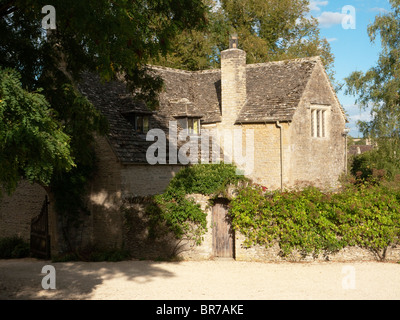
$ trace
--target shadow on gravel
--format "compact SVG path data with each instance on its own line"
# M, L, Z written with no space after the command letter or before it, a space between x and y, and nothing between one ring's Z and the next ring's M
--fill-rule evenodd
M68 299L89 299L94 290L105 281L118 277L127 281L135 281L139 284L151 281L156 277L167 278L176 276L172 272L165 270L159 262L151 261L96 262L77 262L55 263L47 261L32 259L22 259L18 260L0 260L0 299ZM51 265L55 267L56 273L56 290L44 290L42 287L42 279L47 275L40 273L44 265ZM109 299L113 299L111 292Z

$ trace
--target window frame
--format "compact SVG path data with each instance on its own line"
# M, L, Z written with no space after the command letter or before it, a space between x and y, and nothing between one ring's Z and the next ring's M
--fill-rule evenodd
M135 133L140 134L147 134L150 129L150 119L151 115L149 114L143 113L138 113L130 112L132 113L127 113L123 115L132 126ZM147 122L147 125L144 124Z
M329 138L329 125L330 121L329 120L330 116L331 106L325 105L310 105L310 127L311 138L320 139L325 139Z
M201 125L200 118L196 117L184 117L180 119L179 123L183 130L188 130L188 134L191 136L199 136L201 133ZM182 125L182 120L184 120L184 128ZM195 124L197 124L197 129L195 132Z

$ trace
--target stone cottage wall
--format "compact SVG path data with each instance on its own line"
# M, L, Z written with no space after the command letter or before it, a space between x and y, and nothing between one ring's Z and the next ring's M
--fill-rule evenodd
M6 195L3 191L2 197L0 199L0 238L4 237L19 236L28 242L30 238L30 229L31 219L39 214L46 195L45 190L40 186L36 184L31 184L26 181L21 181L18 186L15 192L10 196Z
M208 231L203 237L203 241L200 246L196 245L193 241L185 239L177 240L173 234L166 232L167 228L157 228L157 238L150 234L149 217L146 212L146 208L150 202L149 198L143 197L137 197L124 201L123 208L121 212L123 219L123 226L121 229L124 240L124 246L131 254L134 259L169 259L172 257L177 257L187 260L207 260L212 258L212 239L211 216L211 209L208 205L208 198L201 195L190 195L207 213L207 225Z
M290 186L296 186L297 185L302 186L310 184L323 188L335 188L338 184L338 179L345 169L345 139L343 135L345 127L345 119L343 115L338 102L327 79L324 69L319 65L317 65L310 80L306 89L299 107L296 111L291 126L290 151L293 155L290 167ZM326 128L327 133L326 138L315 138L311 136L311 111L310 106L321 105L328 107L326 121Z
M284 186L287 185L291 176L290 166L291 160L291 154L289 149L290 137L288 123L281 123L282 129L283 145L282 143L283 159L283 170L281 171L281 160L280 129L273 123L268 123L264 124L244 124L241 126L243 130L243 137L242 141L243 145L243 150L246 150L246 142L245 135L247 130L254 130L254 159L254 165L253 172L248 177L255 183L261 184L271 190L278 189L281 187L281 172L283 176L283 182Z
M97 146L96 150L99 161L97 174L91 184L89 200L89 208L91 212L91 222L92 242L98 246L103 247L121 247L124 242L122 231L124 224L123 216L121 213L121 207L125 198L158 194L163 192L172 178L182 167L165 165L166 166L134 165L124 165L119 162L105 137L104 138L97 138Z

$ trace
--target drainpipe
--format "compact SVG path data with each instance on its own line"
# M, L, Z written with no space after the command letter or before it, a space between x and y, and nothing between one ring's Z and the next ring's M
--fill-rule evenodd
M348 135L350 131L350 129L349 128L345 128L343 132L343 136L345 137L345 166L344 170L347 175L348 171L348 163L347 165L348 159L348 154L347 141Z
M282 126L279 121L276 121L276 125L280 130L280 177L281 191L283 191L283 139L282 130Z

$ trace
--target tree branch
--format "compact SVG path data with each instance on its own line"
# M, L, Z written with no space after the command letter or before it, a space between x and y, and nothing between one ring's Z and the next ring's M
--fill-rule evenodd
M16 2L16 0L10 0L9 2L0 7L0 17L2 17L8 15L13 12L17 10L17 8L15 4Z

